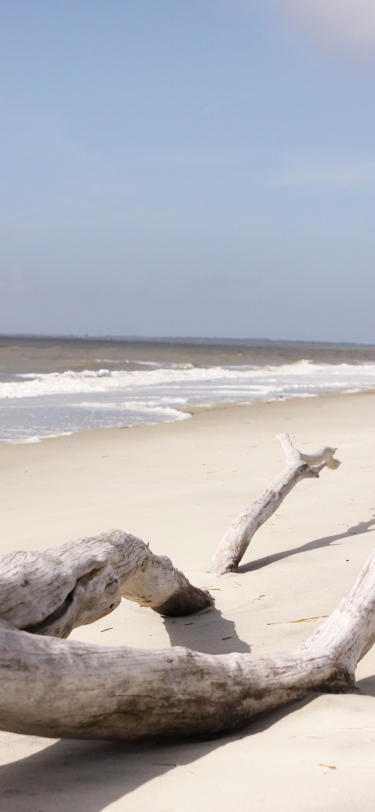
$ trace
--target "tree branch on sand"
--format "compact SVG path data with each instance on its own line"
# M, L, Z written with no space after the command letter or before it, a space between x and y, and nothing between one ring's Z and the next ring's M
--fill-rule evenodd
M67 637L74 627L88 624L108 614L119 605L122 597L138 602L140 606L149 607L160 614L168 616L189 615L213 606L213 598L205 591L191 585L183 573L176 569L168 557L154 555L143 541L120 530L112 530L107 533L67 543L61 547L39 552L34 551L11 553L0 558L0 617L16 628L40 635Z
M306 478L318 478L321 470L325 467L336 469L341 463L333 457L336 449L328 447L323 447L314 454L307 455L294 448L288 434L280 434L278 437L286 455L286 464L281 473L276 476L269 487L253 503L240 513L227 530L212 560L212 570L217 575L222 575L228 572L236 570L255 533L270 517L280 506L282 502L297 483Z
M248 654L209 655L177 646L163 651L98 646L65 640L73 628L105 616L117 606L123 596L164 615L190 614L213 606L211 595L191 585L166 557L154 555L142 541L117 529L99 536L83 539L43 552L21 552L3 556L0 560L0 729L17 733L55 737L117 739L131 742L158 737L213 735L243 726L256 716L318 690L340 691L354 686L356 664L375 642L375 551L370 557L352 589L329 618L291 655L280 654L255 656ZM224 549L243 553L257 527L270 516L296 482L308 476L316 477L323 466L337 467L333 449L325 448L313 455L304 455L294 449L287 435L280 438L287 455L287 467L257 501L259 521L255 528L252 517L240 523L241 541Z

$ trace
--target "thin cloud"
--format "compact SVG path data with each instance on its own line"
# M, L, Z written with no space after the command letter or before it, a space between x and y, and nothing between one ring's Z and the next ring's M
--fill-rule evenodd
M375 40L375 0L272 0L273 5L289 17L291 21L300 25L323 42L337 44L372 45Z
M203 111L204 114L206 114L214 111L228 104L228 100L223 99L206 107Z
M333 189L348 188L358 186L375 186L375 159L365 161L347 162L330 161L319 163L293 163L285 166L268 175L267 179L268 185L275 187L296 187L300 186L313 187L323 187Z

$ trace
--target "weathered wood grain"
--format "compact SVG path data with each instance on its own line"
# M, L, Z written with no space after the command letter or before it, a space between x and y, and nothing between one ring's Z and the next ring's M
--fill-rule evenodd
M166 650L146 650L96 646L36 635L12 628L9 623L0 620L0 728L12 732L54 737L116 739L132 742L148 738L170 736L215 735L244 725L260 714L318 690L340 691L354 685L354 672L358 661L375 642L375 551L366 564L350 593L333 613L293 655L280 654L259 656L245 654L209 655L178 647Z
M176 569L168 557L154 555L143 541L120 530L112 530L100 535L70 542L60 547L40 552L35 551L11 553L0 558L0 618L7 621L15 627L41 635L67 637L75 626L88 624L112 611L120 602L122 596L165 615L177 615L192 614L213 605L213 598L205 591L191 585L183 573Z
M340 463L334 458L335 448L325 447L319 450L315 454L307 455L294 448L288 435L282 434L278 436L286 455L286 465L282 472L277 475L269 487L253 503L240 513L227 530L212 560L212 570L217 575L222 575L228 572L236 570L255 533L270 517L279 507L285 498L298 482L307 478L318 478L321 470L326 466L331 469L336 469Z

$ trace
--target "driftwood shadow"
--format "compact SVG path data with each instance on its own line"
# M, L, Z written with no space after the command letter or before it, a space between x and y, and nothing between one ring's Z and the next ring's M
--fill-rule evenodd
M225 618L217 608L206 613L196 616L176 618L162 618L172 646L183 646L201 652L211 654L221 654L233 652L250 653L251 649L248 643L240 639L237 633L234 621Z
M336 542L355 535L360 535L372 531L375 525L375 517L365 522L359 522L355 525L348 528L345 532L320 538L306 543L300 546L279 552L266 557L263 557L239 566L237 570L238 573L245 573L257 570L288 557L321 548L327 547Z
M18 761L0 767L0 807L5 812L65 812L99 812L144 784L175 769L189 769L192 763L201 758L215 746L221 746L221 740L208 744L204 742L162 745L150 744L132 746L114 742L59 740L39 751Z
M0 808L6 812L74 812L101 812L111 804L147 783L175 769L194 774L194 763L218 748L244 737L262 733L285 716L296 711L313 700L317 694L311 694L305 698L260 717L242 729L215 739L175 741L164 743L129 745L115 742L64 740L55 741L37 752L19 760L0 766Z
M370 696L375 697L375 675L368 677L358 680L356 684L356 687L362 694Z

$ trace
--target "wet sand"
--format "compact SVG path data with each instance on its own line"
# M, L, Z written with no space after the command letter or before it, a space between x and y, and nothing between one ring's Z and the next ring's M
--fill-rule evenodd
M329 614L349 589L375 543L375 393L363 394L194 410L192 420L156 426L105 430L46 440L39 444L3 445L0 453L1 551L53 547L72 539L118 526L148 541L154 552L168 554L196 585L212 587L217 610L198 617L166 620L125 600L111 616L73 632L73 639L148 647L186 646L210 653L292 651L313 631L319 621L290 622ZM346 812L373 810L375 739L375 654L373 650L360 663L357 673L360 692L342 695L318 694L262 718L234 736L209 741L130 747L114 743L58 741L0 733L0 796L3 812L100 812L104 810L131 812L217 812L259 810ZM337 446L342 465L337 471L323 471L318 481L308 480L297 485L275 516L256 534L239 571L216 580L209 572L210 559L231 519L266 487L285 460L274 434L287 430L296 446L308 452L324 444Z

